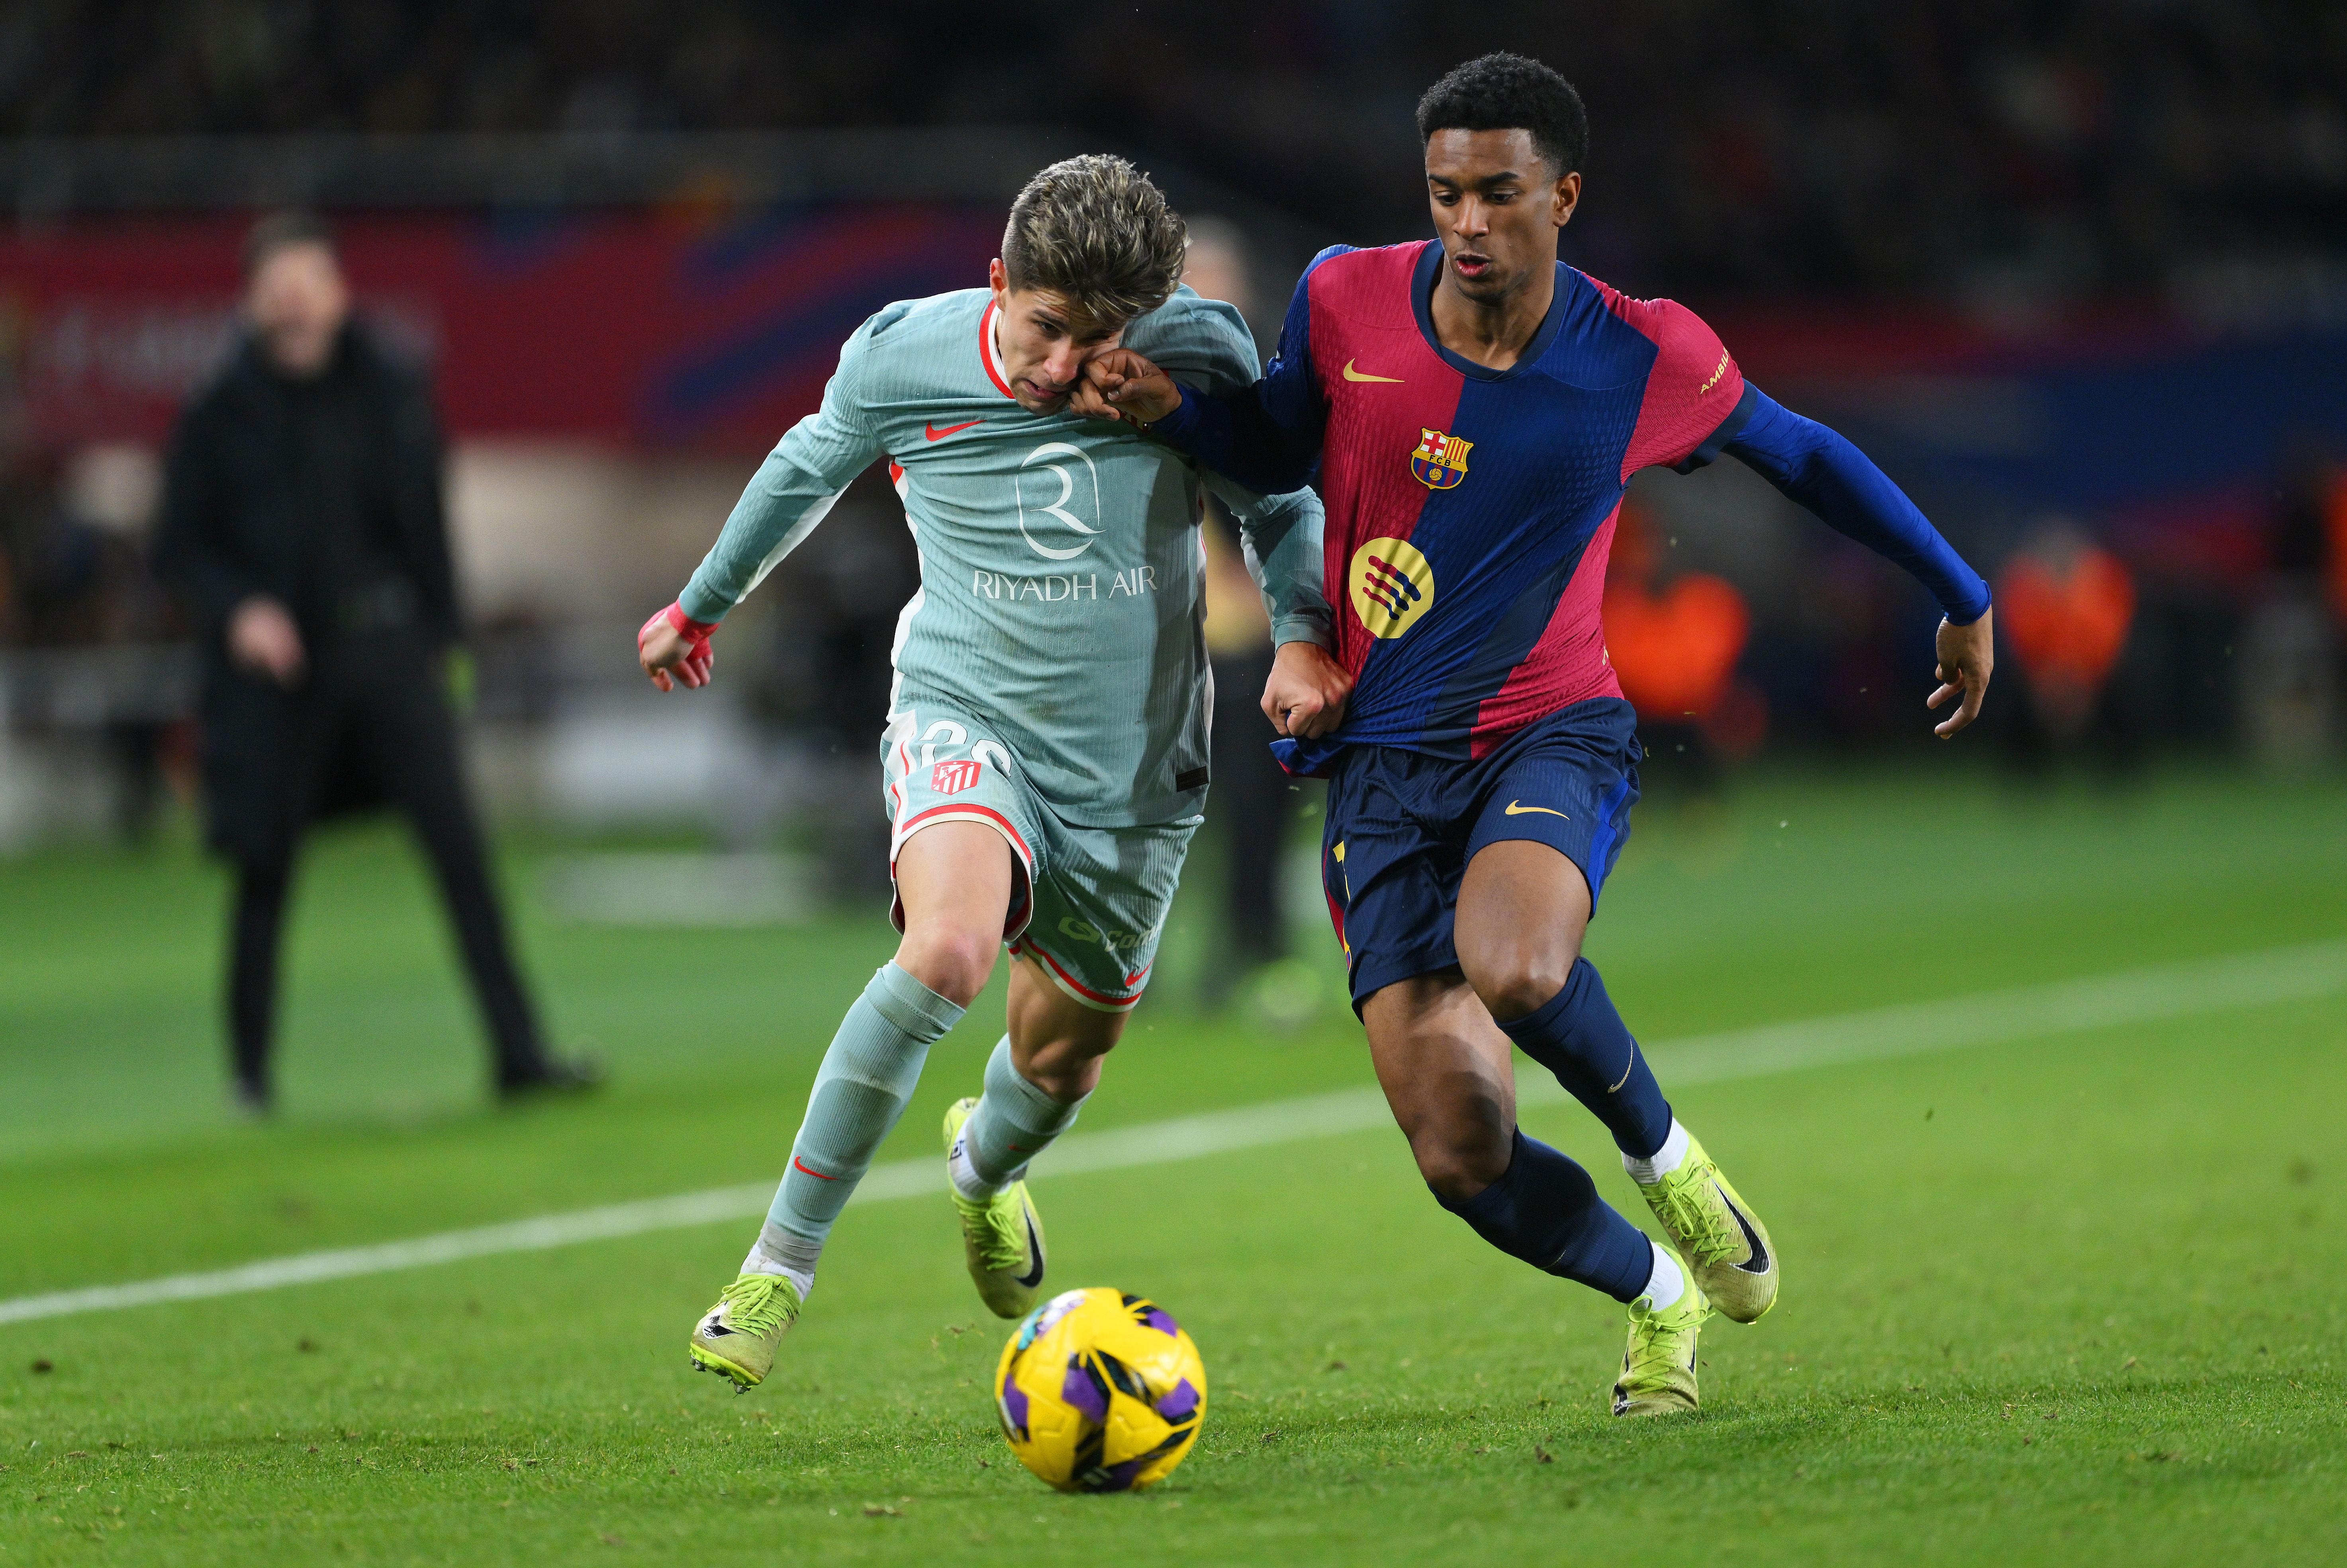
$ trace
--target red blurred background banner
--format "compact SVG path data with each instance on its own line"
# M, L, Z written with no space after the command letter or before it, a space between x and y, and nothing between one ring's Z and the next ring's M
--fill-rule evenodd
M650 210L518 220L459 215L353 217L338 228L347 266L366 312L434 362L447 425L459 436L574 436L622 445L762 449L817 401L843 340L863 318L890 301L981 284L999 234L999 214L931 206L802 210L722 226ZM28 435L44 446L161 439L185 391L224 348L232 326L244 218L93 220L0 233L0 349L16 361Z
M994 205L808 205L759 212L682 205L583 211L364 213L342 220L343 250L366 311L435 364L448 427L456 437L569 438L626 447L758 452L816 404L843 338L883 303L982 283L1001 221ZM2347 333L2322 325L2220 333L2149 310L2094 309L2020 327L1931 306L1733 308L1697 300L1756 383L1850 435L1960 539L2059 509L2105 528L2137 566L2246 582L2264 568L2264 516L2282 453L2295 441L2347 451ZM13 364L22 436L53 453L99 441L159 442L187 389L222 350L231 331L245 215L78 219L0 231L0 362ZM1285 278L1266 277L1266 304L1285 298Z

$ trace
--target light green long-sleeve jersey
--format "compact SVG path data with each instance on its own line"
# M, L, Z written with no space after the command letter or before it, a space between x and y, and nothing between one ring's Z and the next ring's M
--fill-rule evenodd
M1161 823L1196 814L1204 801L1212 685L1203 638L1204 553L1198 531L1204 490L1211 488L1235 516L1278 642L1331 639L1323 580L1321 505L1309 490L1268 499L1240 488L1131 427L1069 414L1037 415L1010 398L996 351L990 293L975 289L887 306L849 338L818 412L792 427L757 472L679 601L688 617L718 621L814 528L856 475L886 454L920 554L921 588L900 613L895 638L889 738L919 743L923 704L945 702L995 728L1030 784L1068 822L1095 827ZM1235 310L1184 289L1128 327L1123 342L1189 385L1217 393L1243 388L1259 374L1253 343Z

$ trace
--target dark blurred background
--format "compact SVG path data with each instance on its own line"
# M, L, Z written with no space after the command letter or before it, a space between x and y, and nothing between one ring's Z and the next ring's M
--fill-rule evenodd
M726 637L729 683L693 703L654 703L635 684L626 632L691 569L761 451L815 398L843 335L887 300L979 283L1009 194L1049 158L1101 147L1133 155L1212 232L1218 282L1269 338L1298 268L1325 242L1385 243L1429 234L1409 109L1437 74L1491 46L1536 54L1579 83L1594 118L1587 192L1567 258L1630 293L1681 298L1717 325L1753 381L1857 439L1997 583L2003 662L1983 745L2026 778L2076 765L2113 778L2175 752L2244 755L2278 769L2335 765L2347 554L2347 6L2269 0L1870 5L1841 0L1573 4L776 5L15 1L0 27L0 843L146 823L186 774L185 693L172 618L142 573L158 442L231 331L238 239L256 211L297 201L333 214L367 310L436 370L452 440L451 490L474 639L476 760L501 812L584 823L692 818L744 845L797 833L843 881L866 862L889 633L913 566L893 497L862 486ZM1756 753L1916 750L1932 616L1917 590L1731 465L1635 486L1608 596L1609 636L1664 777L1701 791Z

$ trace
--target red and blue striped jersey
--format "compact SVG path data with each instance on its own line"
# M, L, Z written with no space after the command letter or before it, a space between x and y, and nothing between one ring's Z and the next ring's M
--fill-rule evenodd
M1333 247L1314 260L1290 303L1278 354L1259 383L1235 396L1194 394L1153 428L1202 462L1260 489L1292 488L1316 463L1326 509L1326 587L1337 622L1337 656L1357 681L1342 725L1328 738L1274 745L1291 772L1319 773L1346 744L1384 744L1465 758L1483 755L1525 726L1577 702L1622 695L1606 652L1599 606L1614 526L1631 476L1657 464L1687 472L1727 450L1834 527L1909 568L1961 624L1989 608L1989 589L1891 481L1838 434L1781 406L1747 384L1717 336L1676 302L1635 300L1560 262L1551 310L1512 368L1492 371L1441 346L1430 313L1444 251L1432 241L1371 250Z
M1327 591L1337 614L1338 659L1358 682L1337 741L1480 756L1527 724L1578 701L1622 695L1606 654L1599 610L1611 535L1631 475L1652 464L1693 467L1740 405L1744 379L1716 335L1682 305L1632 300L1568 266L1558 264L1553 307L1512 368L1495 372L1441 347L1430 315L1442 247L1432 242L1325 253L1305 277L1263 396L1276 414L1307 399L1321 432L1320 477L1327 511Z

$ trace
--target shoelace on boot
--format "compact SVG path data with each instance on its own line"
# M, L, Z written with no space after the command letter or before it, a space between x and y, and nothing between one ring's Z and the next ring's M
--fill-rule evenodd
M739 1332L764 1337L795 1315L795 1295L785 1277L774 1275L753 1274L742 1276L722 1293L721 1301L727 1307L726 1325Z
M974 1202L955 1194L955 1204L966 1218L979 1226L979 1249L981 1262L991 1271L1024 1270L1030 1262L1022 1206L1016 1200L1014 1189L1006 1189L990 1201Z
M1637 1314L1645 1331L1633 1339L1634 1349L1630 1354L1623 1382L1635 1386L1650 1375L1676 1373L1686 1368L1686 1338L1691 1331L1699 1328L1711 1313L1707 1307L1683 1324L1674 1326L1665 1322L1665 1313L1648 1310Z
M1704 1200L1713 1183L1713 1167L1706 1162L1697 1168L1672 1173L1665 1177L1653 1203L1676 1238L1680 1238L1699 1264L1712 1264L1735 1255L1744 1245L1741 1230L1726 1213L1724 1194L1717 1206Z

